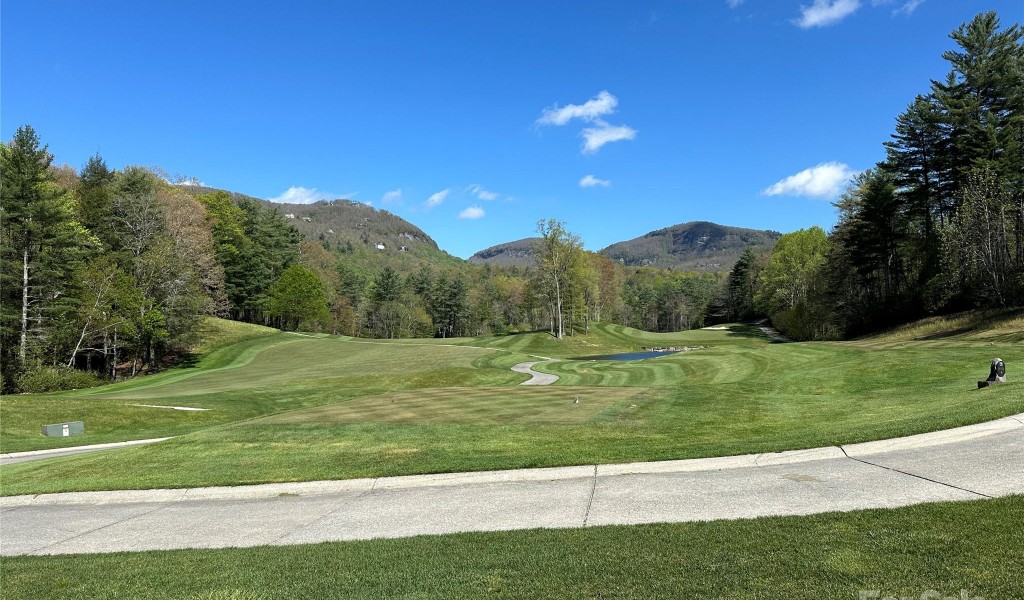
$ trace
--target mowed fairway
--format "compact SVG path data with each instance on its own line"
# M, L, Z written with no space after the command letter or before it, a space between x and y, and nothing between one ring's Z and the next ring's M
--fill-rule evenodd
M1024 387L1012 373L1024 360L1024 319L1016 312L969 322L934 323L860 341L836 343L771 343L753 326L658 335L605 324L559 342L544 332L475 339L380 341L270 333L225 346L208 354L195 366L108 387L55 395L0 399L2 446L5 452L66 445L70 441L39 436L39 424L85 419L87 435L70 440L75 444L175 435L180 437L157 445L2 466L2 494L239 484L673 459L787 450L894 437L988 420L1024 411ZM584 356L652 347L686 346L702 348L635 362L572 360ZM560 359L534 367L561 377L555 385L541 388L518 387L528 377L511 371L510 366L542 357ZM987 375L989 361L997 355L1009 364L1010 384L977 391L974 382ZM132 404L202 407L205 413L139 407Z
M252 424L408 423L497 424L501 423L564 424L585 423L601 416L612 418L620 412L636 409L638 404L622 404L633 397L642 402L647 396L643 391L632 388L551 387L521 387L498 390L487 388L445 388L398 392L356 399L346 402L289 412L256 420Z

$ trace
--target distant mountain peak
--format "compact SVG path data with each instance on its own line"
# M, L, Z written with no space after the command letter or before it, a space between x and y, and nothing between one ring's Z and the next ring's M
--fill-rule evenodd
M746 248L770 249L781 235L779 232L726 226L706 221L691 221L653 231L636 238L610 245L601 252L616 262L629 266L652 266L701 271L728 271Z
M640 237L610 245L599 252L615 261L627 266L650 266L698 271L728 271L746 248L769 250L781 235L779 232L726 226L706 221L692 221L649 232ZM534 242L539 238L527 238L520 240L496 245L476 253L468 260L473 263L507 266L535 266L536 262L533 254Z
M488 264L502 266L510 266L531 267L536 266L533 248L536 241L541 238L532 237L510 242L499 244L480 251L471 256L467 261L477 264Z

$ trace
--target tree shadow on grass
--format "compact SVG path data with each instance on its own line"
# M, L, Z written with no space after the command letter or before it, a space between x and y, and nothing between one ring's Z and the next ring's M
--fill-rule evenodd
M770 342L774 341L755 324L734 324L729 326L727 334L728 337L740 337L744 338L764 340Z

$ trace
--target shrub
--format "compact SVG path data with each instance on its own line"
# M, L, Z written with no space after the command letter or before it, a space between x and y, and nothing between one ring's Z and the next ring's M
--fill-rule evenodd
M17 383L18 389L23 392L38 393L59 391L95 387L103 384L104 380L92 372L78 370L63 366L41 366L30 369L18 378Z

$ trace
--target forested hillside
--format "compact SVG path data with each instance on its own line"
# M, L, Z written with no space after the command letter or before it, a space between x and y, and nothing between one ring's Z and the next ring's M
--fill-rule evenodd
M476 264L500 266L534 267L536 263L535 249L540 238L532 237L510 242L499 244L478 252L469 258L469 262Z
M840 219L830 235L818 227L781 236L772 254L760 259L749 255L737 263L730 276L728 305L734 317L768 314L775 325L797 339L845 337L914 319L926 314L1024 304L1024 48L1020 24L1002 28L995 12L981 14L949 35L957 47L942 54L951 70L910 101L907 110L897 117L892 138L883 144L885 158L859 176L836 204Z
M2 265L0 300L0 359L4 390L51 388L95 382L72 371L76 367L111 380L156 368L170 353L184 351L195 342L198 322L206 314L223 314L249 321L262 316L269 304L272 285L299 254L299 234L277 213L250 199L231 200L226 194L196 197L139 166L112 172L100 157L91 158L78 174L68 166L52 166L52 157L31 127L23 126L0 154L2 172L0 242Z
M339 199L308 204L289 204L264 202L265 206L278 209L306 239L320 242L328 250L351 256L357 262L379 265L388 264L400 272L409 272L424 265L446 263L454 265L462 261L439 249L435 241L418 227L396 215L352 200Z
M695 272L722 272L730 270L744 251L748 248L759 254L769 251L781 234L777 232L730 227L708 222L689 222L650 232L640 237L610 245L599 252L619 264L629 267L654 267ZM479 251L468 260L473 263L500 266L517 266L528 267L536 265L535 250L538 238L528 238L501 244Z
M693 271L714 272L729 271L747 248L757 253L769 251L781 234L777 232L724 226L708 222L688 222L648 233L640 237L614 244L600 252L615 261L628 266L653 266Z

